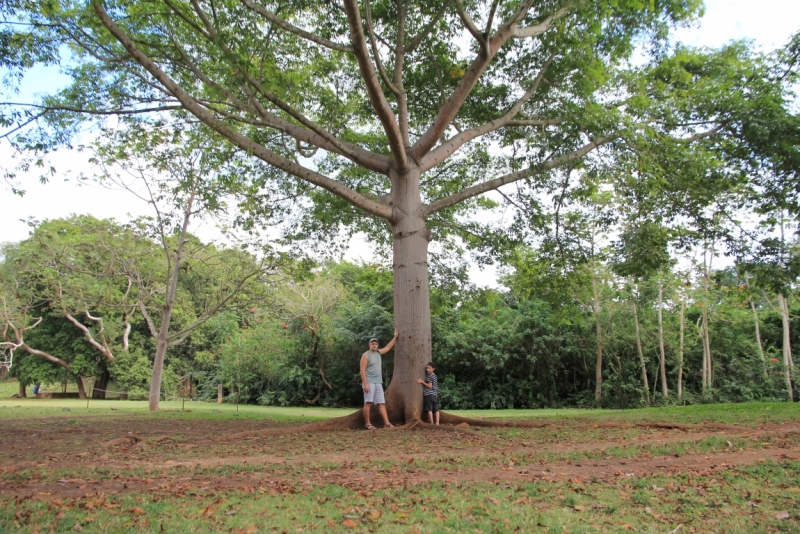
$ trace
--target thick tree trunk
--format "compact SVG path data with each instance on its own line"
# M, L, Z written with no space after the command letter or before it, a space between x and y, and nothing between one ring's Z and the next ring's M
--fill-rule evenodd
M85 390L84 384L83 383L83 379L80 375L76 374L75 376L76 384L78 391L80 400L81 399L86 399L87 397Z
M679 402L682 398L682 391L683 393L682 383L684 368L684 343L685 321L685 309L686 305L685 296L681 295L681 304L679 322L679 340L678 363L677 394Z
M597 348L595 376L596 374L595 402L601 401L602 385L603 342L601 321L600 320L600 303L596 280L597 276L595 267L593 261L592 270L593 309L596 325L596 338Z
M662 394L664 398L668 398L668 385L667 387L665 348L663 324L663 315L662 311L663 303L663 283L659 280L658 287L659 292L658 297L658 320L660 357L659 364L661 379Z
M637 307L635 299L632 299L633 305L637 350L640 361L644 391L648 406L650 404L649 399L649 383L647 374L646 363L644 356L642 347Z
M27 397L26 392L26 386L24 383L20 381L19 384L19 392L18 396L22 398L26 398Z
M792 368L791 345L790 336L790 320L787 300L782 294L778 294L778 300L780 313L782 320L783 334L782 338L783 342L783 353L784 375L787 390L787 394L790 401L794 400L793 395L791 370Z
M92 389L91 398L94 399L101 400L106 398L106 392L110 378L110 373L107 368L103 368L101 372L95 378L94 384Z
M428 245L430 234L424 220L418 213L422 206L419 188L419 171L415 168L404 175L391 172L393 190L395 221L393 228L394 308L395 327L400 333L394 349L394 366L392 380L386 392L387 410L392 423L406 423L421 419L423 401L421 387L415 382L419 378L424 378L424 365L432 360L429 286L428 281Z

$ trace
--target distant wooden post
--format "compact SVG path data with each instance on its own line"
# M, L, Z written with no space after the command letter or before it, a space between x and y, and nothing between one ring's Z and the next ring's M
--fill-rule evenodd
M217 401L218 403L222 403L223 401L223 386L220 382L220 384L218 384L218 390Z

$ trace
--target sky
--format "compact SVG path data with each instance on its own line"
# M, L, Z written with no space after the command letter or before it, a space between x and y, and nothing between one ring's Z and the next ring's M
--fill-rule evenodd
M26 238L30 229L24 221L30 217L40 220L87 213L99 218L114 218L123 222L132 216L151 215L148 205L124 191L106 189L95 185L79 185L75 177L79 172L92 173L91 167L87 163L88 153L75 151L60 151L55 158L59 171L63 169L68 171L44 185L37 181L38 173L21 176L22 186L27 192L22 198L15 195L0 181L0 242L16 242ZM705 16L693 27L679 29L675 34L675 39L694 46L718 47L734 39L751 39L764 50L771 50L784 44L792 34L800 30L800 0L711 0L706 2ZM50 91L60 83L66 83L67 79L51 69L40 69L27 77L21 92L21 96ZM496 286L496 271L490 267L482 271L475 266L471 272L472 281L481 286ZM374 259L365 242L355 239L346 255L347 259L370 261ZM220 236L212 221L193 228L192 232L205 240L217 240ZM0 157L5 167L13 167L13 162L9 162L10 152L6 146L0 146Z

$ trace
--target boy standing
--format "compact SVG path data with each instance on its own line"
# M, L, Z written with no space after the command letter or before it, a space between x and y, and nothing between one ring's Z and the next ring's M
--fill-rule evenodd
M428 412L429 416L429 420L431 424L439 425L440 418L437 392L438 390L438 380L435 371L435 366L433 362L429 362L426 366L425 370L427 375L425 380L417 379L417 383L422 384L423 388L424 410Z

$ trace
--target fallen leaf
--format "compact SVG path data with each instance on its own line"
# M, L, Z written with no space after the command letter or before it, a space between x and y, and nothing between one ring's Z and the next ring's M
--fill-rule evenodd
M587 509L583 506L575 505L574 507L573 505L573 510L580 512L582 512L586 510Z
M357 528L357 524L352 520L350 519L346 519L342 524L342 526L344 526L348 528Z
M777 514L775 515L776 519L783 520L788 519L791 517L789 512L787 511L780 511L775 513Z
M336 525L336 524L332 519L328 518L327 521L328 526L331 527L335 527Z
M499 505L500 503L501 502L497 499L492 497L487 497L485 500L488 502L490 502L496 505Z
M134 514L135 515L144 515L145 513L145 511L140 508L136 507L134 507L127 510L127 511Z

